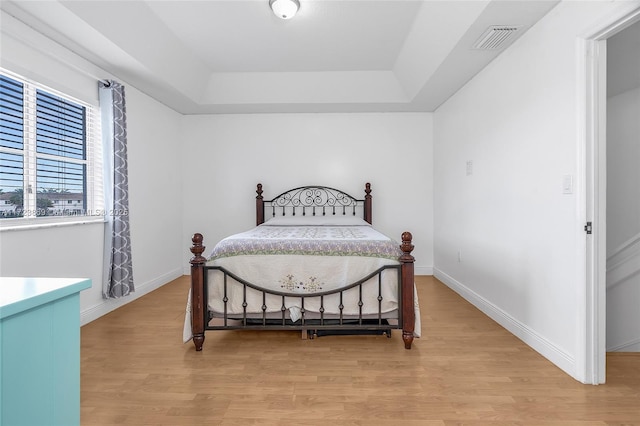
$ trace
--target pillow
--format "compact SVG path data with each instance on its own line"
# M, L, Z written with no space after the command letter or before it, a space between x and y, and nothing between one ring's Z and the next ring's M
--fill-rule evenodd
M269 219L262 225L273 226L370 226L370 224L360 217L349 215L315 215L317 216L307 215L304 216L299 215L295 216L277 216Z

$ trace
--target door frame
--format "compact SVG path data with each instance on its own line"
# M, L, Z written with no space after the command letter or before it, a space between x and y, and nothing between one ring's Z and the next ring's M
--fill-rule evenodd
M606 377L606 105L607 101L606 82L607 61L606 54L606 40L631 25L640 20L640 8L637 3L631 3L627 8L618 11L617 16L610 17L588 33L578 39L579 48L578 83L579 107L582 112L579 116L579 172L585 185L579 192L582 198L578 202L582 207L579 215L581 224L592 223L592 234L585 236L584 229L579 229L580 237L578 241L584 241L584 263L578 261L581 269L577 276L583 276L585 284L583 293L579 295L578 330L583 330L577 337L576 378L584 383L599 384L605 383Z

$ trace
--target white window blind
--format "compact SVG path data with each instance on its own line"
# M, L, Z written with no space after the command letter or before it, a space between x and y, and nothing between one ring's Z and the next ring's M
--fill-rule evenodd
M70 217L102 216L102 183L100 131L96 108L58 92L0 69L0 197L5 203L0 203L0 219L36 220L46 217L50 220L57 218L66 219Z

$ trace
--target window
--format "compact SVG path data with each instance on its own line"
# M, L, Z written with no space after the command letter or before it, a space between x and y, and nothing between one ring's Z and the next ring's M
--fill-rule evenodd
M0 75L0 200L4 200L5 207L0 212L0 219L17 218L28 220L45 217L86 216L101 216L101 170L99 133L96 108L30 81L1 70Z

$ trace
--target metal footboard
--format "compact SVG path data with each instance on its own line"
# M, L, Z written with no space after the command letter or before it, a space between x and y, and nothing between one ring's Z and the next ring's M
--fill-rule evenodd
M245 280L221 266L204 266L204 301L209 301L209 285L210 271L222 274L223 298L223 312L214 312L209 310L208 303L204 303L205 330L306 330L314 333L318 330L350 330L385 331L389 337L391 328L402 328L403 320L403 310L399 309L402 300L401 265L386 265L364 277L339 289L306 294L271 290L266 289ZM392 317L383 312L383 273L387 270L395 270L397 275L397 297L398 307ZM230 313L229 286L242 286L242 313ZM357 315L345 314L344 294L354 289L358 292ZM363 295L365 291L377 291L377 312L363 313ZM261 312L248 312L247 289L258 292L262 298ZM287 298L296 299L299 303L300 318L294 321L290 317L286 302ZM276 296L280 301L280 312L268 312L267 296ZM315 312L308 311L305 307L311 300L319 303L319 309ZM327 297L334 295L338 295L338 305L327 305ZM215 317L222 324L210 324ZM338 313L328 314L327 311ZM389 324L390 318L394 324Z

